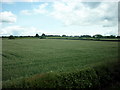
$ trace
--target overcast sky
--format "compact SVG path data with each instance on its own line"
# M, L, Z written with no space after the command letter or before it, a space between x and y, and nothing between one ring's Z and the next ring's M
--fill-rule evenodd
M21 2L2 2L2 7L0 7L0 23L1 27L0 32L0 36L13 35L20 35L18 36L25 35L35 35L37 32L40 36L43 33L51 35L64 35L62 34L69 35L93 35L97 34L108 35L118 35L118 3L116 2L79 2L71 0L70 0L67 2Z

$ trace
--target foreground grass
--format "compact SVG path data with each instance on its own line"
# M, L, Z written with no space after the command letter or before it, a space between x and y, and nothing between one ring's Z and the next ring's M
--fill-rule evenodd
M69 72L63 73L58 73L52 72L44 74L38 74L31 77L19 79L14 80L10 81L7 81L3 83L3 88L93 88L106 90L107 89L120 89L120 79L119 74L120 76L120 71L119 66L120 68L120 63L119 61L115 61L113 62L109 62L108 64L110 65L106 65L107 63L100 63L91 67L87 67L80 70L76 70L68 73Z
M3 59L3 83L6 82L12 83L15 79L15 84L17 79L18 83L23 78L28 78L33 76L37 74L44 75L44 73L46 77L47 74L46 73L57 73L53 75L49 74L54 77L54 75L58 75L63 76L59 74L62 73L69 73L78 70L78 71L84 68L89 67L92 72L97 72L93 69L91 69L91 67L98 64L99 63L107 63L113 61L117 61L118 59L118 42L114 42L90 41L86 41L66 40L50 40L44 39L46 40L36 39L18 39L12 40L4 39L2 45L3 43L3 54L2 52ZM97 75L95 74L94 74L95 76Z

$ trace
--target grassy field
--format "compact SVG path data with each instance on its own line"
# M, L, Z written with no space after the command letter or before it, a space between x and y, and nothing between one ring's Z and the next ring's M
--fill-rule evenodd
M96 40L96 38L90 37L45 37L48 39L72 39L70 40L74 39L72 40L76 39L80 39L79 40L83 39L86 40L84 39L91 40ZM119 40L119 38L99 38L99 40ZM97 39L98 39L98 38L97 37Z
M17 39L11 40L7 39L3 39L2 42L2 58L3 82L18 79L18 78L29 77L38 74L42 74L50 72L60 73L67 72L73 72L73 71L82 69L86 67L90 67L99 63L104 62L102 63L107 63L113 61L117 61L118 59L118 42L114 42L98 41L92 41L72 40L66 40L46 39Z
M88 87L102 87L110 82L115 82L120 79L119 77L120 71L119 69L120 63L117 62L119 61L118 54L118 42L106 41L93 41L81 40L77 40L47 39L35 39L30 38L32 39L3 39L2 42L2 73L3 87L64 87L69 87L73 86L74 88L77 87L83 88ZM118 81L118 85L120 85L119 83ZM26 78L28 79L23 79ZM113 87L115 86L114 84Z

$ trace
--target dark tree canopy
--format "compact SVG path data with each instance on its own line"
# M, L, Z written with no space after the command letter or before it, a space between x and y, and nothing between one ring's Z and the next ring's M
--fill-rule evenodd
M46 36L44 33L40 36Z
M97 34L92 37L96 38L100 38L104 37L100 34Z
M43 33L40 38L41 39L46 39L46 35Z
M15 39L15 38L12 34L11 36L10 34L9 39Z
M62 37L66 37L66 35L62 35Z
M81 35L81 37L92 37L89 35Z
M35 37L39 37L39 34L36 34Z

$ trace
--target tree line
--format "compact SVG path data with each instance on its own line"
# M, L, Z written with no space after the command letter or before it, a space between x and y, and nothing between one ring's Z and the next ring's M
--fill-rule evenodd
M41 35L37 34L34 36L12 36L14 35L6 36L2 36L2 38L7 38L11 39L20 38L30 38L28 37L35 38L46 39L46 37L72 37L85 38L94 38L98 39L103 38L120 38L120 36L111 35L107 36L104 36L100 34L92 35L94 36L88 35L83 35L77 36L73 36L61 35L63 36L57 35L45 35L44 33Z

